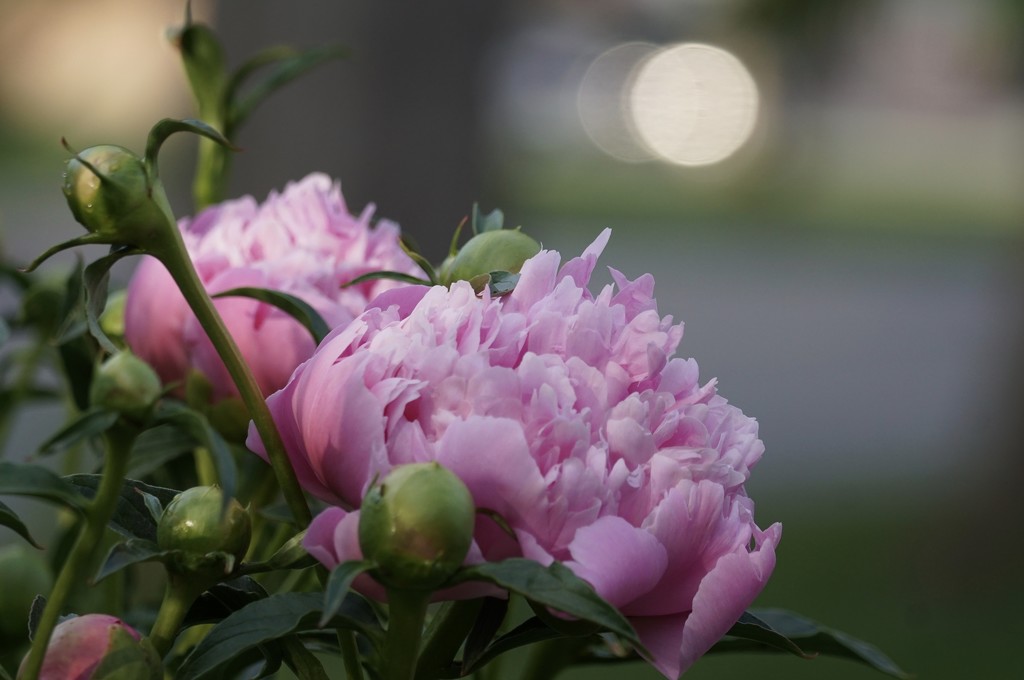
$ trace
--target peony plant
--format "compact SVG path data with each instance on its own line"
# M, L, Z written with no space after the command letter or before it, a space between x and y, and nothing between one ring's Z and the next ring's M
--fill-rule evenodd
M589 282L611 233L604 230L580 256L564 260L520 229L504 229L501 212L472 211L467 239L458 228L445 261L435 266L403 244L397 225L350 213L336 181L316 172L266 198L223 200L231 135L265 94L338 51L269 49L230 74L215 34L189 19L173 33L204 120L163 120L153 127L142 155L113 144L71 149L63 180L68 207L87 232L50 249L23 271L3 270L25 300L21 314L0 324L0 336L19 335L29 345L10 402L48 394L54 373L63 376L70 417L40 445L39 455L59 457L64 475L33 461L0 461L0 495L29 496L61 505L60 534L46 567L23 550L3 555L12 589L0 590L0 677L26 679L269 677L285 664L301 680L335 677L407 680L466 677L551 679L573 664L648 663L669 679L681 676L708 651L783 651L805 657L835 653L900 678L903 672L875 648L787 611L749 609L775 568L782 526L757 524L745 484L765 450L755 421L719 395L715 381L700 382L696 361L677 356L684 329L657 310L653 277L611 271L613 284L592 292ZM157 161L162 144L179 131L202 138L194 189L197 214L179 221L166 199ZM59 282L34 280L31 271L56 252L87 243L109 245L110 252ZM144 257L126 291L107 300L109 267L132 254ZM0 525L39 545L16 510L0 502ZM239 84L261 72L255 95L239 96Z

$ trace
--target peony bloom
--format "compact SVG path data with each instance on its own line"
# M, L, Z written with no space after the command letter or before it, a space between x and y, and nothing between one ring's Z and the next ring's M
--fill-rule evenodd
M317 517L306 535L306 549L328 567L360 556L356 531L360 500L374 478L403 463L437 460L465 481L478 507L498 512L516 534L513 541L489 519L478 519L468 562L521 555L546 564L561 560L631 620L661 673L674 678L684 671L731 627L765 584L774 567L781 526L759 530L743 486L763 450L755 421L717 395L714 380L701 386L695 361L673 357L684 330L657 313L650 274L631 281L612 269L613 282L595 297L585 288L610 234L606 230L581 256L560 266L559 253L544 250L524 264L517 288L505 298L477 297L465 281L446 287L410 287L385 293L351 324L334 331L269 404L304 488L335 505ZM250 428L249 447L262 451L257 435Z
M40 680L88 680L112 646L114 632L119 629L127 633L136 640L140 639L140 634L118 618L103 614L88 614L65 620L56 626L49 641L39 676Z
M185 243L203 283L211 294L242 286L268 288L292 294L314 307L331 327L347 323L362 312L368 300L397 284L381 279L342 289L342 285L367 272L385 269L414 274L419 270L399 246L398 226L384 220L371 229L372 205L356 217L349 213L338 185L321 173L288 185L281 194L272 193L261 206L250 196L213 206L180 224ZM137 269L128 289L125 310L125 338L132 350L154 367L165 383L184 380L190 369L198 369L211 382L215 400L238 394L227 371L164 267L155 259L147 256ZM265 395L285 385L293 369L311 354L315 345L309 333L297 322L276 308L248 298L215 299L215 304Z

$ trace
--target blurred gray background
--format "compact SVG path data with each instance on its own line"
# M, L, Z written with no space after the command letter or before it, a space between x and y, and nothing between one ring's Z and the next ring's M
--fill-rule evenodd
M314 170L339 178L351 211L375 202L378 216L396 220L437 260L453 230L477 200L569 257L610 226L614 237L602 261L633 277L652 271L661 310L687 323L680 354L697 358L705 378L718 377L721 394L759 420L768 452L748 485L762 524L785 523L776 574L758 604L790 607L878 644L919 678L1015 678L1016 615L1024 604L1020 531L1024 459L1017 435L1024 380L1024 250L1024 3L1014 0L610 0L415 3L386 0L339 3L224 0L194 3L196 15L217 25L233 64L272 44L349 46L352 58L327 64L272 98L240 133L231 195L265 194ZM26 261L48 245L79 233L59 193L63 135L78 147L111 142L138 149L155 119L193 115L183 72L162 31L182 21L181 1L0 0L0 243L7 258ZM691 678L868 678L872 672L837 660L705 658ZM680 94L660 115L644 117L655 104L635 93L661 47L680 43L699 46L681 72L651 87ZM168 143L163 173L178 213L187 215L194 142L183 136ZM4 455L21 460L53 426L52 410L25 412ZM621 667L599 677L634 677ZM690 151L715 161L693 166Z

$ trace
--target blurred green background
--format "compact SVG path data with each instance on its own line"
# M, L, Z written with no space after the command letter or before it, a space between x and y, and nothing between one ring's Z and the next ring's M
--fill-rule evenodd
M1014 645L1024 598L1024 561L1020 537L1024 464L1018 432L1024 380L1024 251L1024 3L1017 0L575 0L325 3L224 0L193 3L196 15L218 26L234 64L268 44L349 45L353 57L323 67L271 100L241 133L232 194L258 197L316 169L338 177L353 212L370 202L439 258L454 227L477 200L567 254L577 253L606 226L614 231L603 261L631 276L654 272L660 309L687 323L680 354L697 358L705 378L718 377L721 393L759 421L768 452L748 485L761 524L784 523L777 570L757 605L788 607L879 645L917 678L1017 678ZM182 21L179 0L0 0L0 244L6 257L25 261L50 244L79 233L59 194L62 134L76 147L115 142L137 149L154 120L192 114L183 74L161 31ZM754 95L729 80L731 72L689 70L680 76L690 134L674 141L736 148L718 161L696 166L663 161L642 128L634 91L640 62L599 60L603 55L646 54L673 43L711 45L733 56L754 85ZM873 672L847 662L758 656L705 658L688 678L870 678ZM163 173L177 211L187 215L193 141L169 142ZM20 461L51 430L54 409L24 411L4 454ZM639 667L573 671L573 678L654 678L654 672Z

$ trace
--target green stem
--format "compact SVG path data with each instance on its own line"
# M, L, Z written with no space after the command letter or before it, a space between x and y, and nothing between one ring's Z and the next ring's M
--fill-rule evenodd
M426 633L422 651L417 666L416 680L427 680L438 677L439 672L447 668L454 658L466 637L470 632L483 605L484 599L478 598L471 600L451 601L444 603L432 621Z
M193 193L196 211L201 210L224 199L226 184L229 173L230 160L229 150L211 139L200 138L198 150L196 174L193 186ZM223 131L222 121L211 119L205 116L201 116L206 122Z
M36 680L44 660L46 648L63 607L77 584L81 583L84 576L94 573L96 554L101 546L106 527L116 507L125 476L132 445L138 430L118 424L105 434L107 447L106 462L96 495L85 511L84 525L75 544L63 565L41 615L30 650L19 678L26 680Z
M289 507L300 529L308 526L312 517L278 431L256 380L214 306L195 270L177 228L164 231L172 241L152 251L162 262L174 280L226 367L239 392L265 448L269 461Z
M383 654L382 680L414 680L425 618L430 595L429 591L412 591L389 588L387 592L389 613L390 617Z
M189 579L169 572L164 598L162 602L155 622L150 632L149 639L161 658L167 655L171 648L189 608L201 592L201 587L197 592L197 586L189 583Z

